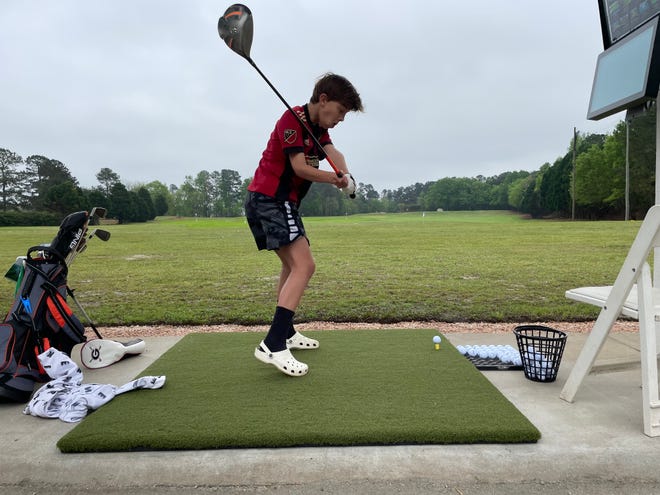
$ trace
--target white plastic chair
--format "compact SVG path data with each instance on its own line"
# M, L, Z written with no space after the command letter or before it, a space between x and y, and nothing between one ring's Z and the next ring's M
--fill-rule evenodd
M644 433L649 436L660 436L660 405L658 385L658 369L657 360L659 339L657 333L660 328L660 289L654 288L658 285L658 280L653 281L648 261L652 251L660 247L660 205L655 205L648 212L643 222L615 281L613 286L597 287L583 287L566 291L566 298L602 307L600 313L559 396L569 402L573 402L578 389L590 371L613 325L622 314L637 319L639 323L642 381L642 390Z

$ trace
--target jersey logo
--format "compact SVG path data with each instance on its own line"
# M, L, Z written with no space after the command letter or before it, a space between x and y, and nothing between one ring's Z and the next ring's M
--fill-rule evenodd
M286 129L283 134L284 138L284 140L287 144L291 144L295 142L297 137L297 133L296 130L292 129Z

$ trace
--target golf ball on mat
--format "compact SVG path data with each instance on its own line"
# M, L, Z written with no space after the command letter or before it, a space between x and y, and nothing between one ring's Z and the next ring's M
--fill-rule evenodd
M437 344L441 343L441 337L436 335L436 336L433 337L433 341L436 345Z

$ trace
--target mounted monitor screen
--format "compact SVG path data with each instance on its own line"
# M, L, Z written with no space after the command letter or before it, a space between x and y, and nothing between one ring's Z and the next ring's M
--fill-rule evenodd
M620 41L599 55L593 83L587 118L591 120L598 120L643 103L657 97L660 78L658 60L659 56L657 31L658 16L638 30Z
M660 0L599 0L599 9L604 47L606 49L618 41L656 15L660 12Z

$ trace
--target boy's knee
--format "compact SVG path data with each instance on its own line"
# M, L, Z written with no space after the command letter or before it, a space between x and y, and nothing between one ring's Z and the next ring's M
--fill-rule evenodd
M308 278L311 278L315 272L316 268L315 260L311 259L306 265L305 269L308 275Z
M290 276L304 278L308 280L311 278L314 273L316 268L315 261L312 259L308 260L298 260L290 266Z

